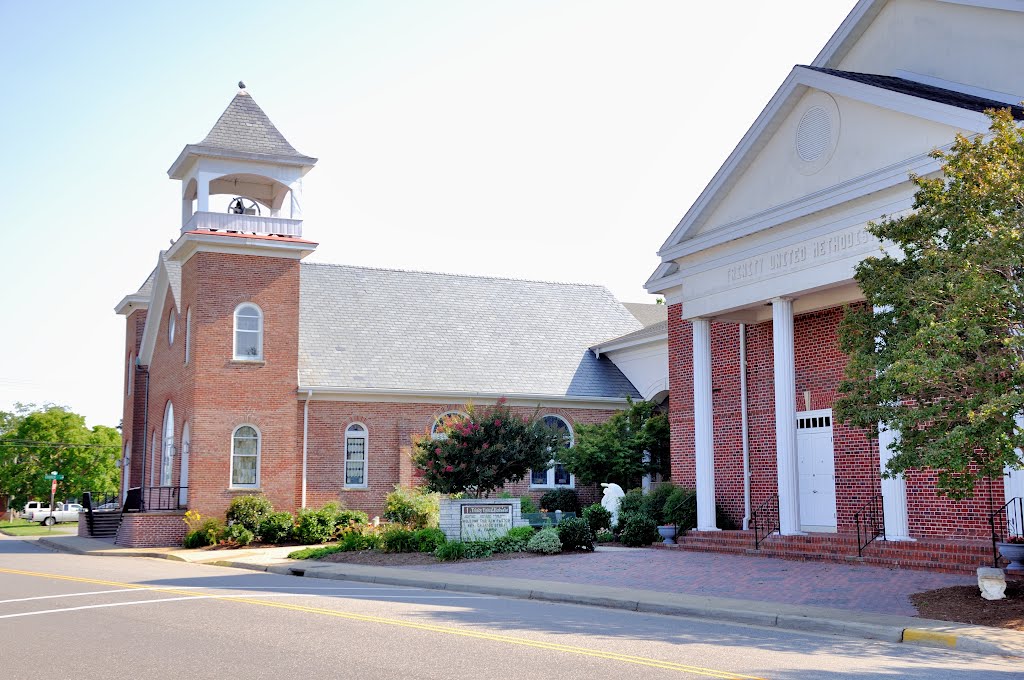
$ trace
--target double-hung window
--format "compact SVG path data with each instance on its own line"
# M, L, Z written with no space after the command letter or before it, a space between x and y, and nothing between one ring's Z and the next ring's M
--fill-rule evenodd
M231 486L239 488L254 488L259 486L260 432L252 425L241 425L234 430L232 437L231 475Z
M236 308L234 315L234 344L233 359L243 361L258 361L263 359L263 315L259 307L250 303L244 303Z
M555 431L561 436L562 444L557 446L551 451L552 459L549 467L544 470L532 470L530 474L530 485L534 488L574 487L574 476L569 474L565 467L558 462L558 448L568 448L572 446L574 441L572 428L564 418L556 415L545 415L543 419L544 424Z

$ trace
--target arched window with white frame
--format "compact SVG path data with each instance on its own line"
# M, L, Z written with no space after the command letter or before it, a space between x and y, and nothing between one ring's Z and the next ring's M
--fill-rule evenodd
M172 346L175 338L176 324L176 313L174 309L170 309L168 316L168 337L168 346Z
M243 303L236 308L234 314L234 338L233 359L241 361L258 361L263 359L263 314L261 309L253 303Z
M172 403L169 400L165 409L161 455L160 478L160 486L170 486L172 478L173 461L174 449L175 445L174 438L174 412Z
M464 413L457 411L448 411L438 416L434 421L431 427L430 434L432 439L447 439L446 430L456 423L466 419L468 416Z
M255 426L246 424L238 426L233 432L232 437L231 473L230 479L232 488L257 488L259 484L261 433Z
M345 453L344 470L344 487L349 488L367 488L368 484L367 472L368 466L368 429L360 423L353 423L346 428L344 446Z
M532 470L530 474L530 484L532 488L547 488L566 487L573 488L575 484L574 476L569 473L564 466L558 462L558 451L556 446L552 451L552 459L549 467L544 470ZM569 448L574 445L574 434L571 425L561 416L550 414L543 417L543 423L561 435L562 441L561 448Z

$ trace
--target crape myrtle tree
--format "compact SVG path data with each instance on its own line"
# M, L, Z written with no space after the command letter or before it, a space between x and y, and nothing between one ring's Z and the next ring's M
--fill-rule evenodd
M1005 466L1020 467L1024 434L1014 417L1024 413L1024 135L1008 109L988 112L992 124L987 136L958 136L949 151L932 152L942 163L941 177L911 177L917 187L913 213L870 224L867 230L885 244L881 256L865 258L856 268L856 277L867 303L847 309L839 329L840 345L849 358L836 407L836 417L877 434L879 425L900 432L884 474L891 477L911 469L929 468L937 472L939 492L956 499L970 497L979 480L1001 477Z
M544 469L550 465L551 453L565 435L547 426L536 416L526 417L513 414L507 405L503 397L494 406L482 408L467 405L466 417L450 416L443 418L433 435L426 435L414 441L413 462L422 472L428 490L447 494L468 493L475 497L484 497L508 483L521 480L533 469Z
M576 436L575 447L559 452L559 462L583 484L610 482L619 484L624 490L640 486L643 476L649 474L669 475L670 451L670 430L667 416L651 402L630 400L627 408L600 424L578 424L575 429Z
M0 493L9 494L19 502L35 499L44 500L49 498L50 483L43 475L56 470L65 477L57 486L57 498L80 498L84 491L108 493L117 491L119 475L117 464L121 448L121 436L117 429L100 425L88 429L84 417L62 406L48 404L40 408L18 404L14 413L0 412Z

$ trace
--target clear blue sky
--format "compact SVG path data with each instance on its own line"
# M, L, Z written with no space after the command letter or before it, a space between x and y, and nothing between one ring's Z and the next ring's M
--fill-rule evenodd
M656 250L794 65L811 61L854 4L853 0L741 0L734 2L542 0L263 2L0 2L0 126L5 140L0 184L4 189L0 273L0 410L17 402L58 402L86 415L90 424L117 425L121 416L124 323L111 308L142 282L180 226L178 187L165 173L183 146L202 139L236 91L239 78L296 149L321 159L305 183L305 235L322 244L313 259L320 261L606 284L621 300L649 301L641 286L657 264Z

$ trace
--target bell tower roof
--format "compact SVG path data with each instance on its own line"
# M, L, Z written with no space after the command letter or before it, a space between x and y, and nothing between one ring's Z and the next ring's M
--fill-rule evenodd
M292 146L245 89L240 89L203 140L199 143L186 145L167 173L173 179L181 179L185 169L191 160L198 156L265 161L281 164L313 167L317 159L300 153Z

